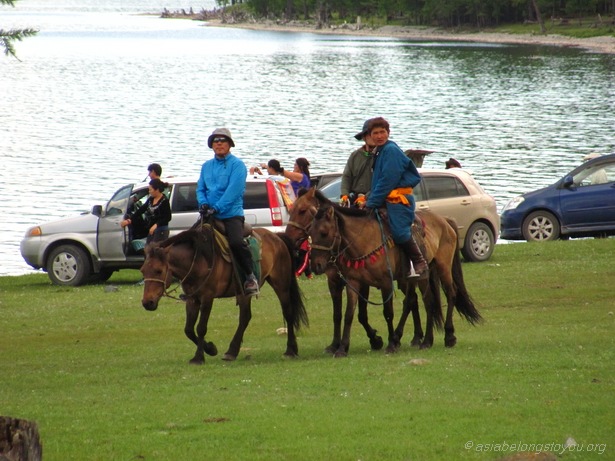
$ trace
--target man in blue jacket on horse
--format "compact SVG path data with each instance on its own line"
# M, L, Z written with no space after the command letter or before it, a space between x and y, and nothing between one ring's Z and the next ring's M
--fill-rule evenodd
M411 191L419 184L421 177L413 162L404 153L395 142L389 140L390 128L389 124L382 116L370 120L368 124L368 132L376 149L371 189L366 206L369 210L386 205L389 222L393 239L396 245L402 249L410 263L409 267L414 267L414 275L410 269L407 277L421 277L427 273L428 266L418 246L412 236L411 228L415 215L415 199Z
M202 165L201 172L197 185L197 198L201 215L207 218L212 216L224 222L229 245L236 260L247 276L243 288L246 295L252 296L259 294L259 284L253 272L253 262L251 252L243 238L244 217L243 198L246 186L247 170L244 162L230 152L231 147L236 147L230 132L227 128L216 128L207 140L208 147L213 149L215 156Z

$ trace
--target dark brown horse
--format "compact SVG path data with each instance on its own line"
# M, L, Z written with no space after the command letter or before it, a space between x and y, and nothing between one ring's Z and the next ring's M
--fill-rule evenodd
M285 232L297 249L303 241L308 238L312 222L323 199L327 201L323 196L316 192L315 188L311 188L294 202ZM342 315L343 291L347 285L334 265L329 265L325 271L328 282L328 288L333 304L333 338L330 345L325 348L325 352L341 357L348 354L348 344L342 344ZM354 306L358 304L358 320L363 327L369 339L372 350L380 350L383 346L382 337L377 334L377 330L371 327L368 321L367 307L369 292L369 285L361 285L356 292L351 288L347 288L347 306L344 321L345 325L351 324L354 316Z
M142 304L146 310L155 310L161 297L168 295L167 291L174 277L179 279L186 298L186 313L185 334L197 347L196 352L190 363L200 364L204 363L204 352L215 357L217 349L213 342L206 342L205 338L214 298L236 297L239 308L239 324L223 360L234 361L239 353L244 333L251 319L251 297L243 295L241 285L237 282L232 264L215 235L211 225L207 224L200 229L191 229L180 233L158 244L151 244L146 249L146 259L141 269L144 279L144 290ZM270 284L279 299L288 331L286 356L295 357L299 354L295 331L308 322L302 294L293 273L292 244L283 234L275 234L263 228L252 231L261 242L260 285L265 281Z
M415 285L404 277L401 252L392 243L386 220L367 216L363 211L339 207L326 200L321 200L321 206L314 219L310 231L312 242L312 268L316 274L323 273L330 264L334 263L348 284L356 289L364 283L381 289L384 302L383 311L389 334L388 353L397 350L409 310L418 316L418 307L412 307L416 301L406 302L404 313L397 329L393 329L393 315L392 298L395 279L408 297L414 294ZM450 348L456 344L453 321L454 306L472 325L482 320L466 290L462 272L455 224L431 212L421 212L416 215L424 225L424 242L427 252L427 259L430 263L430 275L428 287L424 281L419 283L426 304L427 316L426 334L421 347L430 347L433 343L433 328L442 325L441 307L439 303L439 284L441 283L447 298L447 313L445 325L445 345ZM438 306L434 309L436 298Z

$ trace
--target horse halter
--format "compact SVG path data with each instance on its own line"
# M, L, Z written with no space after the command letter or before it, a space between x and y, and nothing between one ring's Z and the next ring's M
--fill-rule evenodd
M306 226L304 226L295 221L289 220L291 221L288 221L287 225L297 228L302 231L305 235L306 236L303 240L308 237L313 223L313 220L315 216L317 211L314 206L311 206L307 209L311 216L311 218L309 222Z
M340 250L342 242L342 237L339 228L338 217L334 215L335 228L334 232L335 234L332 241L330 246L326 246L314 243L313 242L310 235L309 237L310 241L312 250L319 250L329 252L330 256L331 256L330 261L335 262L339 256L345 250Z

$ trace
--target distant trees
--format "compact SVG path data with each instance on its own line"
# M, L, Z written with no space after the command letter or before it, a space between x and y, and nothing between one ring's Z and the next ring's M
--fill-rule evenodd
M4 48L4 54L8 56L12 56L16 58L15 50L13 44L14 41L20 41L27 37L36 35L38 31L30 28L5 30L0 27L0 47ZM14 6L14 0L0 0L0 4Z
M615 14L615 0L426 0L234 0L234 3L242 3L248 5L257 16L290 20L311 19L320 22L329 22L333 20L346 20L353 23L358 16L365 18L376 18L410 25L435 25L449 27L466 25L482 27L509 22L533 21L542 22L544 17L548 18L579 17L597 15L607 16Z

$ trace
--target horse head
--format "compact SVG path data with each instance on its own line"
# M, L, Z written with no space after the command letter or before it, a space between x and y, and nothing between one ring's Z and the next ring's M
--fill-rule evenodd
M285 231L286 235L291 239L295 247L299 247L301 242L307 238L314 217L320 204L315 188L311 188L306 192L302 193L293 204Z
M326 266L336 258L339 251L339 247L341 239L338 222L334 206L330 204L324 206L319 209L314 217L309 234L311 241L311 265L313 271L317 274L321 274L325 272Z
M172 274L169 268L168 254L170 247L163 248L156 244L149 244L145 250L145 260L140 270L144 278L144 288L142 302L143 307L149 311L153 311L157 309L160 298L164 295L166 290L170 285L172 281Z

